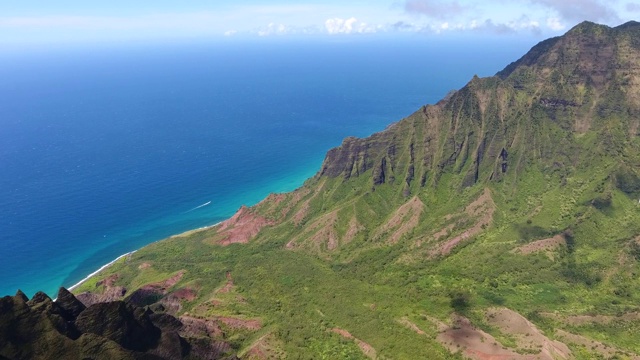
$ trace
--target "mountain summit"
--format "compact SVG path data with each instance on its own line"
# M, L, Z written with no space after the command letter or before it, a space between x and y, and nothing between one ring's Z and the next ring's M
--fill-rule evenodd
M80 319L92 305L117 300L137 309L147 307L170 315L179 329L199 329L189 343L220 343L213 357L236 356L243 358L363 358L582 359L605 358L640 359L640 279L640 51L640 23L632 22L613 28L584 21L560 37L545 40L493 77L474 78L461 89L367 138L348 138L338 147L329 151L319 172L299 189L287 194L273 194L252 208L243 207L230 219L214 227L177 236L142 249L83 284L76 296L88 309L73 302ZM9 337L0 342L0 356L18 345Z

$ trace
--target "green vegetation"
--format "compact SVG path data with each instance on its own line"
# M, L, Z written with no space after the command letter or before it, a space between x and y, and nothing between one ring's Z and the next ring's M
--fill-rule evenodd
M127 287L129 293L146 284L163 281L183 270L185 274L168 292L188 288L196 290L196 299L183 301L179 314L211 318L260 319L260 331L228 327L222 336L239 354L248 354L259 339L267 339L274 356L298 359L375 357L393 359L462 358L465 348L453 355L438 338L444 327L453 327L452 313L464 316L506 348L520 354L538 354L540 349L521 346L517 337L487 323L486 309L506 307L523 315L551 339L560 339L556 329L601 342L623 354L640 354L638 343L640 300L640 206L637 199L640 194L640 140L636 134L640 119L638 83L616 90L617 82L579 69L603 66L612 76L632 65L615 63L620 55L631 54L637 70L638 48L621 45L609 56L578 50L595 46L603 49L636 28L613 29L586 24L560 38L545 42L494 78L476 79L438 105L426 107L369 139L349 139L328 154L322 171L297 191L268 199L250 210L251 216L272 221L246 244L218 245L231 234L228 230L210 229L152 244L99 274L100 280L118 273L115 284ZM567 341L575 359L606 357L594 349ZM75 291L102 291L94 279ZM572 319L579 317L587 320L577 326ZM601 317L615 317L621 321L603 321Z

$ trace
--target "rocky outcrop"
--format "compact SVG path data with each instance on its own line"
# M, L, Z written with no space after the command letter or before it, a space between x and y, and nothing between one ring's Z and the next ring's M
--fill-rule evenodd
M56 301L52 301L45 293L39 292L29 301L21 291L14 296L6 296L0 299L0 359L51 359L74 358L109 359L170 359L193 358L214 359L223 358L230 347L223 342L212 340L207 333L191 326L185 328L180 320L166 313L156 313L149 309L118 301L99 303L87 307L72 294L62 287Z

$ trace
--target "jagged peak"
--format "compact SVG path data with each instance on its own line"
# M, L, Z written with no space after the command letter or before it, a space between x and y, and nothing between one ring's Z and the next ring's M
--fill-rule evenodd
M26 303L29 300L25 293L23 292L19 289L16 293L15 298L19 299Z

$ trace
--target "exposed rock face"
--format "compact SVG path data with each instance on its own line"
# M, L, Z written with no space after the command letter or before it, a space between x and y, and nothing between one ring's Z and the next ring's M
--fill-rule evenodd
M177 359L190 357L212 359L222 358L230 347L221 342L203 341L207 334L203 330L201 334L192 328L184 329L181 321L171 315L155 313L147 308L138 307L121 301L99 303L86 307L72 294L62 287L59 292L57 301L52 301L46 294L39 292L29 301L21 291L12 297L6 296L0 299L0 359L52 359L75 358L110 359ZM192 344L180 334L199 339Z
M611 121L622 121L621 127L629 130L629 136L636 136L640 127L640 70L634 63L640 55L640 23L630 22L615 28L584 22L569 31L566 35L544 41L532 48L527 54L492 77L486 78L475 77L464 87L436 105L424 107L407 118L366 139L346 138L341 146L328 152L318 176L351 178L368 172L373 188L398 179L406 179L405 196L410 195L413 179L421 179L420 187L437 184L442 174L446 172L463 175L462 188L483 181L499 181L509 174L518 173L526 162L548 163L552 160L561 166L572 164L577 155L569 151L575 147L571 138L540 126L545 120L568 132L584 133L589 130L599 131ZM602 150L612 151L613 133L601 137Z

